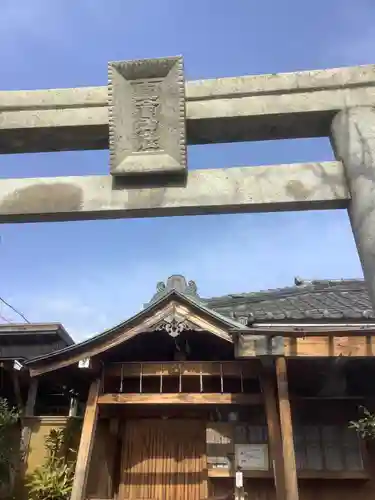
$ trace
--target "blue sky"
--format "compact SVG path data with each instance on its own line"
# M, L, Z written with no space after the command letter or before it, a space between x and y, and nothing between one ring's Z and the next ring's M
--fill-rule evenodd
M178 272L196 281L200 295L207 297L290 285L296 275L308 278L362 277L361 271L346 211L220 216L43 224L5 225L0 227L1 284L0 295L24 313L30 321L57 321L63 323L77 341L111 326L137 312L155 291L156 282ZM10 90L105 85L107 80L107 61L183 54L187 79L194 79L292 71L373 63L375 50L375 4L373 0L316 0L312 2L297 0L135 0L1 0L0 13L2 24L0 35L1 90ZM314 139L189 147L189 169L326 160L333 158L328 139ZM5 177L108 174L108 152L84 152L2 156L0 160L0 176ZM1 306L0 315L12 321L20 320L7 306Z

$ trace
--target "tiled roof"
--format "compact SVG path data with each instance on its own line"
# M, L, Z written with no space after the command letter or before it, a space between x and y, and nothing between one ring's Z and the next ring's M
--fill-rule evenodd
M235 294L207 299L201 299L209 308L245 324L248 320L259 322L277 321L284 322L296 321L300 322L307 321L337 321L348 320L364 322L375 319L375 315L363 280L321 280L305 281L296 277L294 286L251 293Z

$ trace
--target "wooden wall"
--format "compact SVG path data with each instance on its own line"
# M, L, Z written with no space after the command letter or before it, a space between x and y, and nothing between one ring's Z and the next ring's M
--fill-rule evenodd
M133 422L133 430L121 431L124 443L122 461L120 466L120 458L116 452L116 440L108 418L98 422L88 481L87 498L113 498L113 490L117 487L112 483L116 476L116 467L122 475L120 482L131 486L132 491L122 490L119 500L127 498L137 490L136 478L138 470L134 458L130 461L130 451L138 456L141 450L136 444L141 437L141 427L150 428L148 419ZM368 450L368 468L370 475L368 480L360 479L299 479L300 500L316 500L317 496L322 500L352 500L355 495L355 500L365 500L375 497L375 447ZM31 417L29 421L31 432L30 446L28 455L26 472L30 473L43 462L45 455L44 442L51 429L63 428L68 423L68 417ZM248 495L248 500L276 500L275 491L272 478L245 478L245 489ZM208 482L208 495L220 495L227 494L233 490L234 478L210 478ZM195 490L197 494L197 500L204 497L205 486L202 488L183 489L186 493L186 499L195 500ZM159 486L151 481L147 486L152 497L158 500L163 481L159 481ZM197 457L199 468L205 469L205 457L202 453L201 458ZM157 459L152 457L148 462L149 468L157 469ZM154 446L154 455L165 454L156 449L157 442L147 444ZM186 431L202 423L198 421L192 427L188 420L185 427ZM190 459L189 471L194 472L196 468ZM160 420L161 424L171 428L171 422ZM183 463L184 457L180 456L181 460L179 466L183 473ZM203 433L199 436L204 441ZM168 450L164 450L168 456ZM161 445L163 440L159 439ZM147 472L152 473L151 469Z
M299 481L299 500L372 500L375 496L375 484L373 480L368 481L354 480L318 480L304 479ZM275 488L271 479L245 479L244 483L247 496L247 500L276 500ZM219 496L228 494L233 488L233 480L227 479L220 479L210 483L209 494Z
M4 359L24 359L28 360L38 356L45 355L64 348L67 346L67 342L59 337L58 335L51 335L45 334L42 336L35 336L34 334L26 333L27 334L14 336L10 335L2 336L1 353L1 357Z
M299 500L354 500L369 500L375 497L375 443L370 444L363 443L364 453L365 471L358 473L358 478L354 479L355 473L337 471L337 477L342 476L339 480L334 478L335 473L331 473L331 478L328 478L329 474L324 471L317 471L316 475L320 478L303 478L304 471L299 471ZM353 410L354 402L336 401L329 402L307 401L301 406L302 403L295 407L293 413L295 419L294 424L316 422L341 424L345 423L347 425L350 420L355 417ZM272 478L244 478L244 484L247 495L247 500L277 500ZM222 477L210 477L209 482L209 495L221 496L233 491L234 478ZM248 421L253 420L249 415Z
M205 440L205 422L198 420L151 420L146 419L142 420L128 420L124 427L124 443L121 467L121 485L119 499L123 499L188 500L200 500L207 497L207 481L205 477L206 463Z
M175 483L174 488L180 488L179 498L187 500L202 500L208 495L225 495L233 491L234 477L211 477L205 482L205 471L199 487L193 482L187 487L184 477L188 475L193 476L207 468L205 429L207 416L201 413L199 418L186 418L183 426L178 421L158 419L150 418L122 420L122 425L113 428L114 419L100 419L97 426L87 488L87 499L101 499L112 498L117 489L116 480L121 486L118 500L129 498L172 498L175 493L166 496L166 491L163 485L168 483L166 465L172 453L177 453L178 469L170 471L170 475L182 481L182 487ZM317 479L299 478L299 491L301 500L350 500L366 500L375 497L375 443L373 447L367 447L367 470L369 474L367 479L327 479L322 476ZM29 417L27 421L31 429L30 445L26 463L26 472L30 473L38 466L42 464L45 457L45 439L51 430L62 428L67 425L69 417ZM348 422L352 416L349 410L349 403L345 403L345 412L341 403L332 401L331 404L323 403L316 408L317 402L304 403L303 407L294 407L295 424L308 421L313 414L315 418L324 416L327 422ZM244 478L247 500L276 500L272 476L267 478ZM248 422L264 422L260 414L256 414L256 407L244 408ZM142 455L142 446L151 450L150 458L146 460ZM139 474L145 474L150 478L147 485L139 481ZM176 437L174 441L169 438L165 441L163 428ZM178 451L183 440L186 446L183 451ZM162 477L158 472L159 467Z
M117 448L117 437L111 429L110 420L106 419L99 419L96 430L96 432L89 470L87 486L87 498L93 499L97 498L104 499L113 497L113 490L118 486L114 483L116 479L116 474L115 467L120 468L119 455Z

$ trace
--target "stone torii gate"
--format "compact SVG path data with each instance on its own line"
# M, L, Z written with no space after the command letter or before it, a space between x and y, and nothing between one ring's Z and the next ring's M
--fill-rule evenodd
M110 175L0 180L0 223L146 217L226 213L240 213L347 208L370 296L375 306L375 65L349 68L185 82L182 57L109 63L109 87L0 92L0 152L4 154L110 148ZM186 144L199 144L316 137L330 136L337 160L328 162L188 171ZM284 358L275 366L280 402L279 406L284 453L283 461L285 492L278 493L278 499L297 500L298 492ZM76 476L71 499L82 498L82 475ZM84 462L84 456L78 456L78 463ZM276 460L275 471L281 466Z
M375 65L348 68L184 82L182 57L109 63L109 87L27 91L0 91L0 154L110 148L110 176L99 176L17 179L0 180L0 222L26 222L186 215L347 208L372 301L375 305ZM330 136L338 161L331 162L187 171L186 145L274 139L308 138Z

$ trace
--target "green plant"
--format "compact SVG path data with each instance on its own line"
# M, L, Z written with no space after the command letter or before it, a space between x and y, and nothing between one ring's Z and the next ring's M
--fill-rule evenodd
M6 399L0 397L0 488L2 489L12 481L16 465L15 460L16 456L19 451L19 441L15 438L16 434L14 431L19 421L20 416L20 412L17 408L11 407Z
M28 489L29 496L29 500L67 500L70 498L75 470L76 458L76 451L72 446L77 430L75 422L71 421L64 429L52 429L45 440L46 456L44 463L39 467L27 478L26 485Z
M353 429L358 433L361 438L366 439L371 439L369 440L375 439L375 415L366 408L361 406L359 409L361 410L363 416L357 420L349 422L349 427Z

